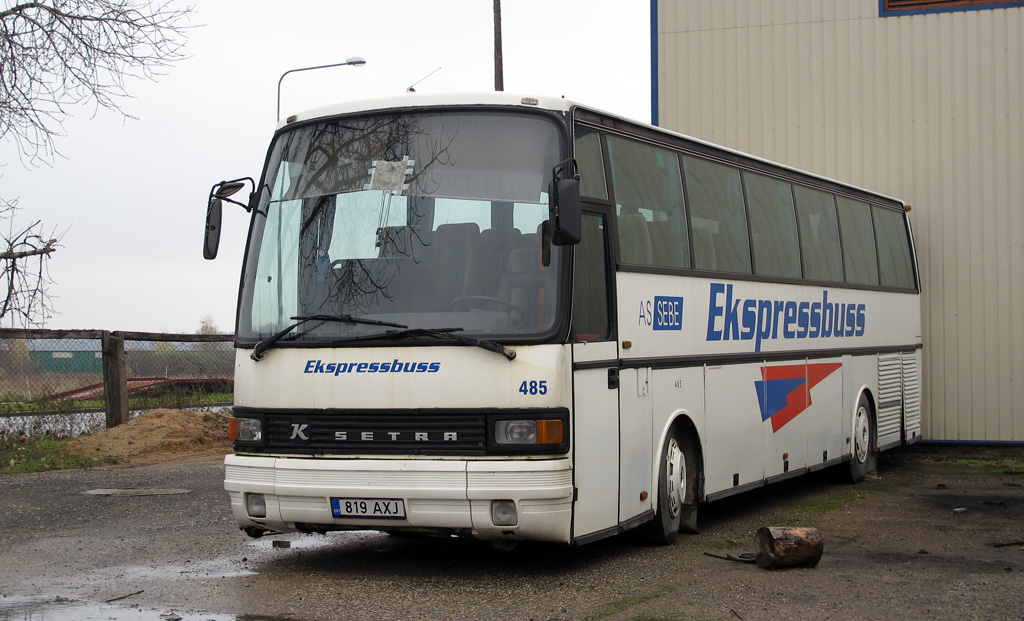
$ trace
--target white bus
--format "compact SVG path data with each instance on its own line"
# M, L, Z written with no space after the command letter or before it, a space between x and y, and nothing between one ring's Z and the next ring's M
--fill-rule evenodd
M279 126L246 207L252 214L238 305L234 406L225 482L234 516L245 532L359 530L473 536L504 547L522 539L578 545L639 527L653 542L670 543L679 531L695 531L698 504L834 465L860 481L873 467L876 452L919 439L921 354L919 282L906 206L896 200L560 99L484 93L451 95L411 94L320 109L290 117ZM251 180L215 184L209 201L205 255L216 256L222 203Z

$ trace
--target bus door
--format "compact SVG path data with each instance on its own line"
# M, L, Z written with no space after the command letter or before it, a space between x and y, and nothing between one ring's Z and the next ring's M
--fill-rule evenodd
M573 537L578 543L616 533L618 527L619 461L619 355L613 327L611 283L607 217L601 214L583 213L582 240L575 248L573 303L573 326L576 341L573 345L574 380L573 443L576 496L573 514Z
M622 369L619 399L619 436L620 440L619 457L619 522L627 526L652 508L657 475L654 471L653 445L655 441L653 427L653 402L651 394L652 369L648 367Z

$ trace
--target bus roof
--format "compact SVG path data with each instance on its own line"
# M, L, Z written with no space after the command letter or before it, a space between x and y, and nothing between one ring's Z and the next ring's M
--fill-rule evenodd
M486 92L419 93L414 92L397 95L340 102L303 111L279 121L278 129L296 122L338 115L383 110L422 107L451 106L517 106L525 108L551 110L567 112L578 104L559 97L503 92Z
M445 106L500 106L547 110L568 113L578 106L599 115L616 119L642 127L646 127L696 143L706 145L722 151L850 188L904 205L900 199L832 178L800 169L685 134L580 103L563 97L507 92L481 91L477 92L453 92L427 93L409 92L396 95L339 102L302 111L279 121L277 129L299 122L340 115L387 110Z

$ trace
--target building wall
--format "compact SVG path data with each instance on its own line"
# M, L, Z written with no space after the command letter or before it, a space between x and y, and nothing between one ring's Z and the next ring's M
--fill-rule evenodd
M923 286L924 397L922 427L925 439L960 441L1024 441L1024 62L1024 7L879 17L879 0L656 0L656 98L660 126L903 199L910 204Z

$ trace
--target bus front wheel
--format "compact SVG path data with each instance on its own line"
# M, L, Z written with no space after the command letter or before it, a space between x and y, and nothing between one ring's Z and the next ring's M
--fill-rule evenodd
M695 472L693 458L686 446L680 442L677 430L673 429L666 439L663 449L660 464L658 496L655 518L642 526L644 538L651 543L661 545L672 543L680 531L696 532Z

